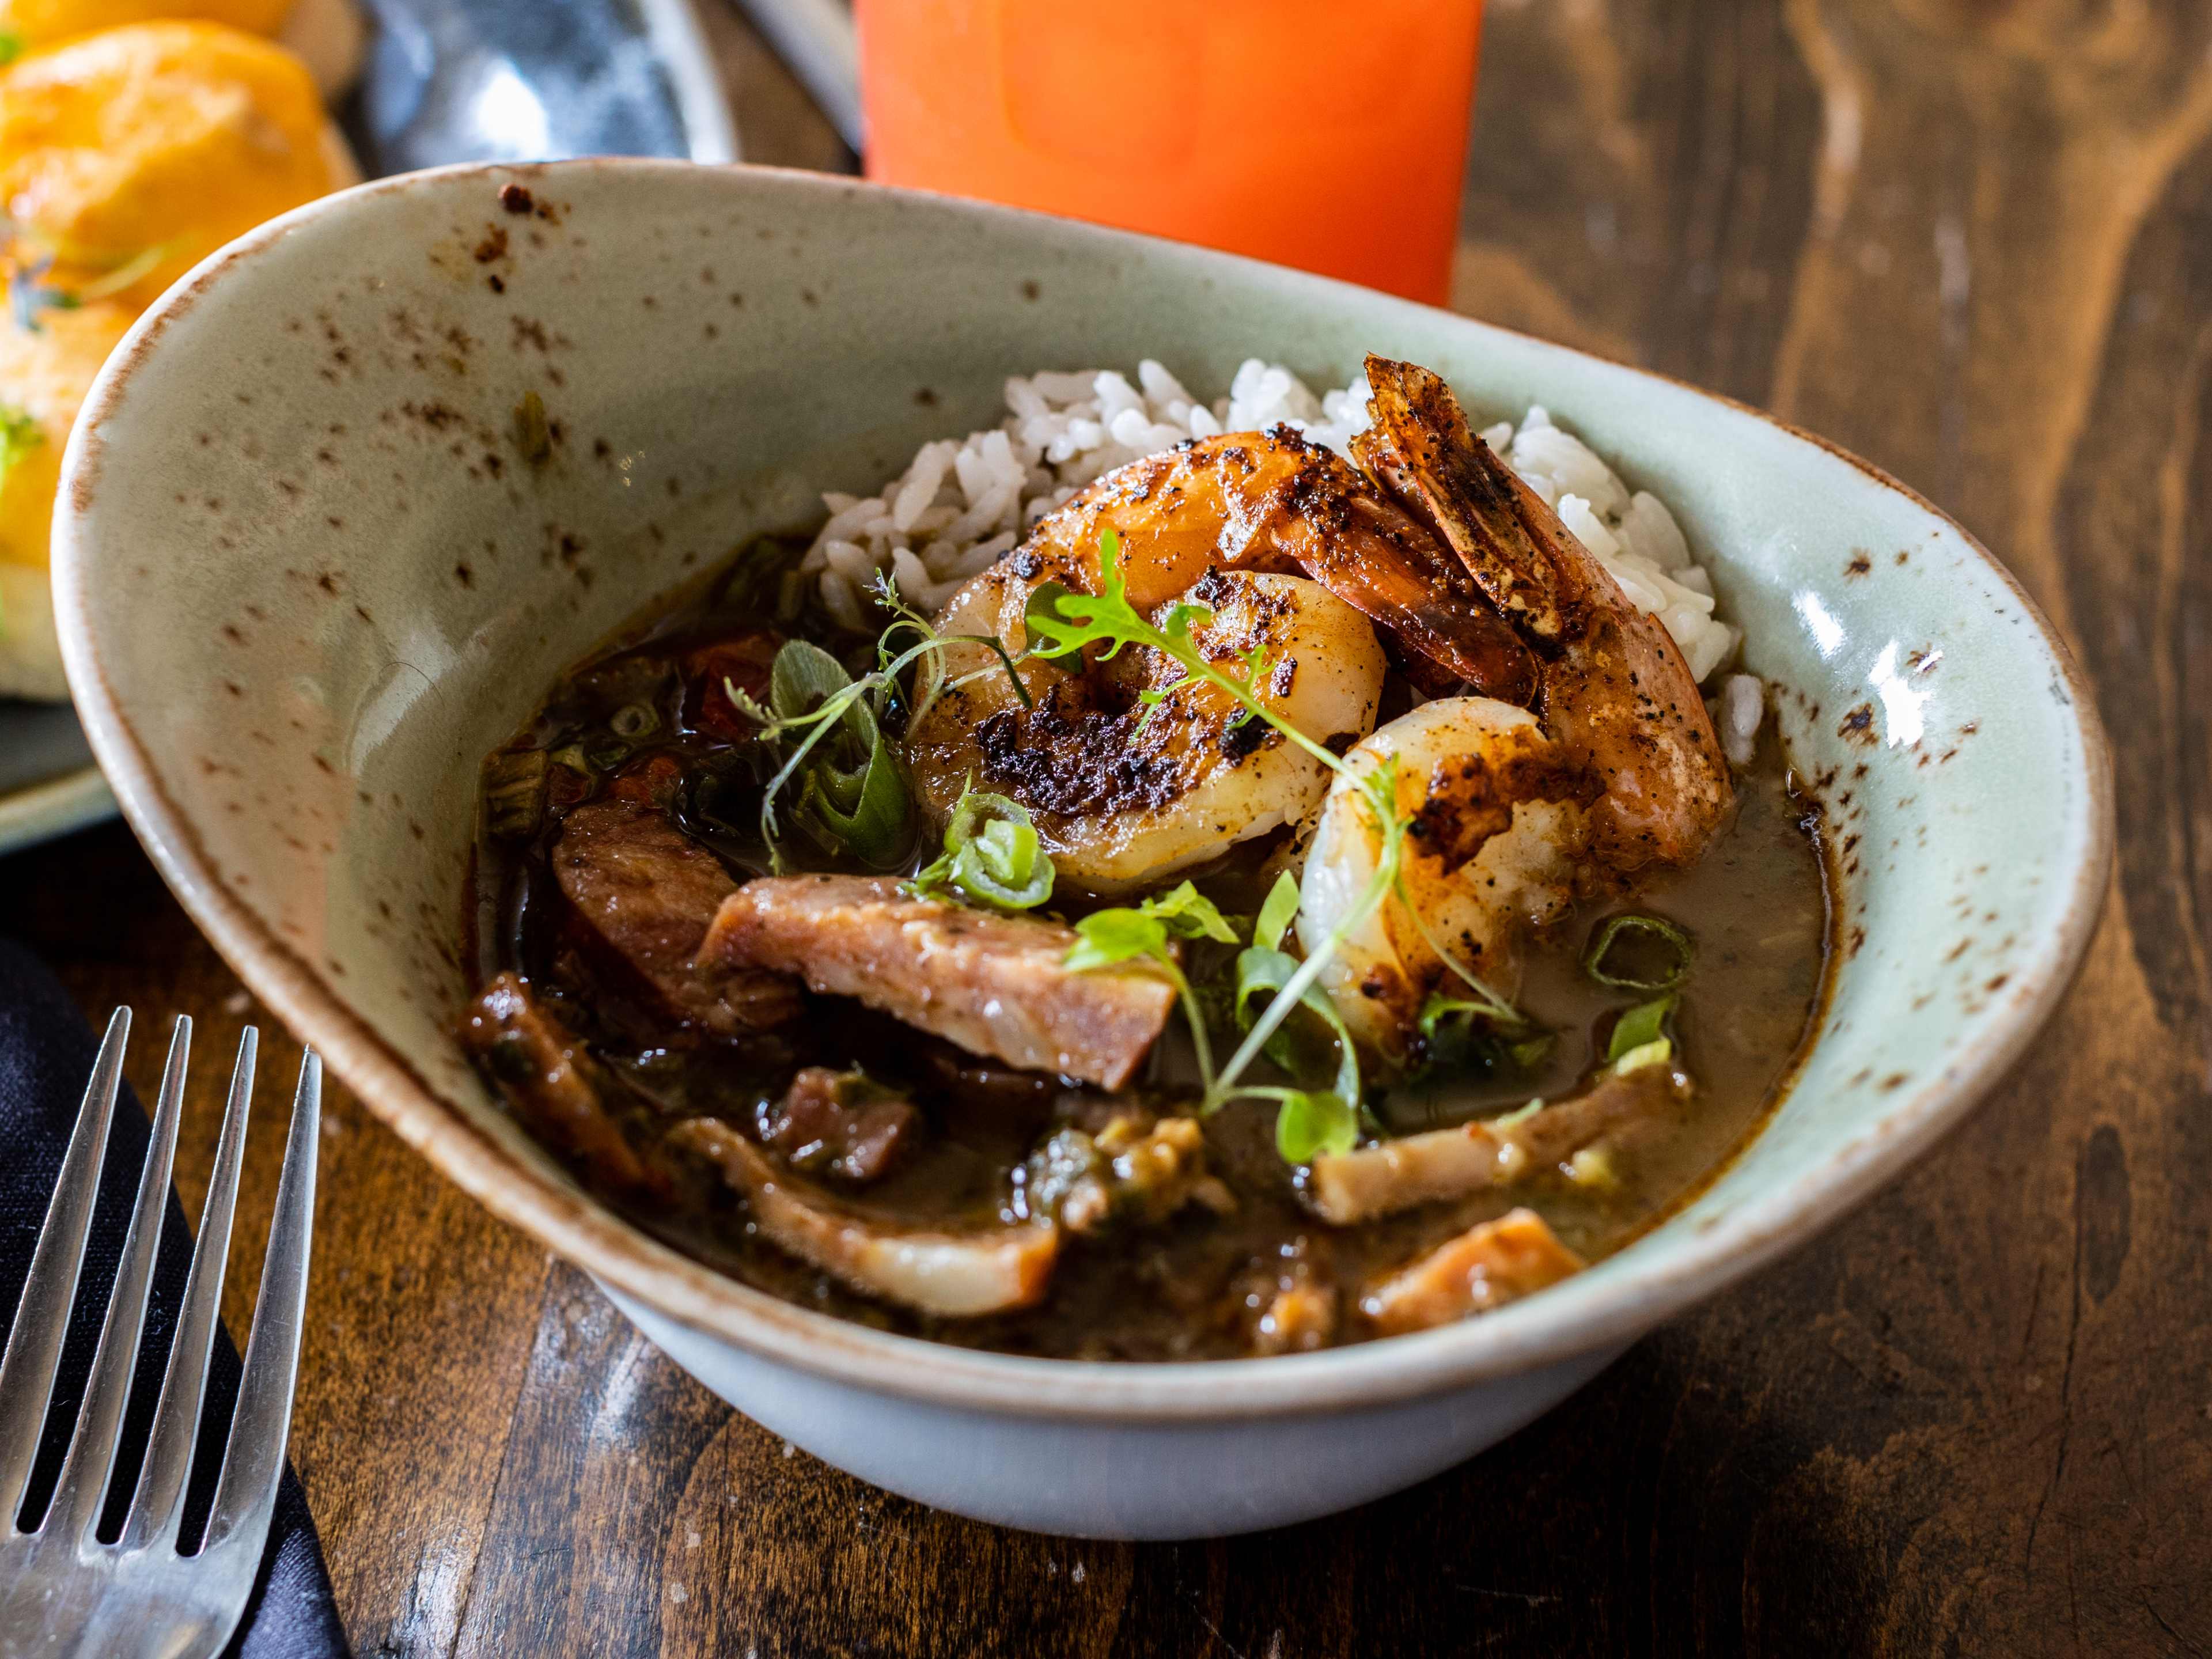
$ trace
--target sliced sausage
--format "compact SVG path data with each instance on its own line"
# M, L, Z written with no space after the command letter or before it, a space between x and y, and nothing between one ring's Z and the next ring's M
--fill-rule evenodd
M944 1318L975 1316L1033 1305L1043 1297L1058 1253L1058 1231L1049 1224L1027 1224L958 1232L920 1229L869 1216L841 1204L811 1184L781 1172L744 1134L712 1119L697 1119L671 1131L670 1141L706 1156L749 1201L760 1232L777 1247L866 1293Z
M708 970L754 969L800 975L815 991L854 998L968 1049L1029 1070L1054 1073L1115 1090L1125 1085L1164 1028L1176 995L1166 980L1137 969L1072 971L1062 963L1079 935L1065 926L1033 917L1002 915L901 895L896 879L817 875L757 878L725 899L699 955Z
M799 987L781 975L758 971L702 975L692 963L720 906L738 889L716 856L683 834L660 811L634 802L607 799L580 807L568 814L550 854L554 873L575 915L605 954L622 962L650 989L668 1015L724 1036L779 1024L799 1011Z
M1688 1079L1665 1064L1621 1073L1605 1071L1588 1090L1516 1120L1478 1121L1315 1158L1304 1180L1304 1197L1316 1214L1335 1225L1352 1225L1429 1202L1461 1198L1564 1164L1585 1147L1641 1121L1678 1113L1689 1091Z
M1584 1264L1534 1211L1518 1207L1501 1218L1479 1224L1366 1288L1359 1300L1359 1310L1378 1334L1389 1335L1431 1328L1493 1310L1579 1272Z
M570 1032L532 998L525 981L510 971L495 977L468 1007L458 1034L462 1044L498 1085L519 1116L541 1137L621 1188L635 1188L646 1184L646 1170L605 1108L597 1068Z

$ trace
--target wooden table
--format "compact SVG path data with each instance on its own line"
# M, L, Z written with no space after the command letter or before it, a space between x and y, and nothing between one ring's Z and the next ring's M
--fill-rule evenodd
M933 1513L844 1478L731 1413L646 1346L579 1275L465 1201L344 1095L332 1098L295 1450L324 1532L341 1607L362 1655L1320 1655L1899 1652L2212 1653L2212 5L2194 0L1492 0L1458 299L1476 313L1710 385L1826 434L1911 480L2004 556L2071 641L2098 688L2119 757L2120 876L2081 982L2015 1079L1924 1168L1800 1255L1660 1331L1553 1415L1460 1470L1359 1513L1251 1540L1141 1548L1012 1534ZM1 915L62 971L88 1011L190 1012L216 1055L258 1011L174 905L125 831L112 827L0 863ZM842 152L740 25L713 19L755 158L835 166ZM203 1065L183 1161L193 1203L212 1155L218 1065ZM273 1110L257 1127L245 1237L258 1238L283 1127ZM244 1328L252 1261L230 1283L228 1316ZM150 1092L157 1046L141 1039L133 1075Z

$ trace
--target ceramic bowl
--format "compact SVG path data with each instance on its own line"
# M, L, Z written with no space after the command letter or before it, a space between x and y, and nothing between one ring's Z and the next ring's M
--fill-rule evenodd
M54 567L66 664L94 744L127 814L181 898L249 984L404 1138L496 1212L587 1270L673 1358L769 1429L876 1484L973 1516L1074 1534L1183 1538L1286 1523L1376 1498L1468 1457L1565 1396L1646 1329L1809 1238L1926 1152L2020 1054L2075 968L2105 891L2112 833L2106 760L2087 696L2050 629L2002 568L1953 523L1874 469L1747 410L1640 372L1328 281L1081 225L813 176L645 161L432 172L369 185L304 207L213 257L143 319L104 372L69 448ZM761 530L805 523L823 489L870 491L927 439L994 422L1007 374L1158 356L1194 387L1219 389L1248 355L1286 360L1316 386L1344 383L1369 349L1436 366L1486 421L1539 402L1674 508L1778 699L1795 760L1824 802L1842 873L1835 984L1817 1042L1768 1128L1693 1204L1636 1243L1565 1284L1493 1315L1429 1333L1310 1356L1178 1367L1031 1361L936 1346L839 1322L746 1289L666 1249L592 1201L498 1109L449 1036L465 994L464 900L478 759L526 719L559 671ZM558 434L543 466L516 459L513 411L538 392Z

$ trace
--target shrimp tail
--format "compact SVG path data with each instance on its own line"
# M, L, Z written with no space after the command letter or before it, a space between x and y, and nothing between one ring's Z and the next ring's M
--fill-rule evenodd
M1354 441L1356 459L1380 486L1452 550L1484 595L1543 663L1537 709L1549 734L1587 755L1607 787L1591 814L1595 850L1606 870L1624 875L1654 862L1684 866L1699 855L1732 806L1733 787L1700 692L1671 635L1658 620L1637 610L1601 563L1470 427L1449 387L1430 370L1372 355L1366 359L1372 426Z
M1286 427L1278 427L1264 438L1273 453L1296 457L1297 465L1274 489L1267 521L1275 545L1291 563L1376 622L1395 645L1394 659L1426 694L1444 695L1470 686L1499 700L1526 705L1538 689L1534 664L1521 639L1455 564L1451 556L1340 458Z
M1595 597L1552 512L1472 430L1457 400L1442 378L1420 366L1370 355L1366 361L1373 424L1353 440L1353 455L1364 470L1453 550L1493 606L1537 649L1559 644L1579 634Z

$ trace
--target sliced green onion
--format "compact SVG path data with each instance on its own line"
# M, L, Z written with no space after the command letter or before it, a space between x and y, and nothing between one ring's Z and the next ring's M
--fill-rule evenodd
M941 856L918 873L908 884L908 890L919 897L938 896L949 885L967 901L993 908L1016 910L1032 908L1050 898L1057 873L1049 855L1044 852L1028 810L1010 798L965 788L946 825Z
M1667 1065L1672 1057L1672 1044L1668 1039L1662 1037L1630 1049L1612 1063L1615 1075L1625 1076L1650 1066Z
M1301 890L1297 879L1286 871L1278 879L1262 905L1255 925L1254 943L1257 945L1272 949L1279 947L1300 908Z
M808 771L793 818L827 852L845 851L873 867L888 868L898 862L908 845L911 803L906 783L880 734L875 734L866 763L857 774L824 758ZM870 729L873 734L874 720L858 702Z
M1663 1038L1665 1022L1678 1000L1671 994L1625 1010L1616 1020L1608 1042L1607 1062L1618 1062L1627 1053Z
M908 847L912 798L866 696L854 694L853 678L834 655L805 640L791 640L780 647L770 669L769 705L780 722L803 721L836 699L836 712L823 715L830 727L813 746L801 776L793 819L824 852L848 854L872 867L887 868L896 863Z
M835 656L809 641L794 639L781 646L771 665L769 699L774 713L782 720L792 720L812 712L822 702L849 686L853 678Z
M1610 988L1655 993L1672 991L1687 976L1694 955L1694 942L1688 933L1674 923L1655 916L1631 914L1609 917L1594 934L1583 958L1583 968L1592 980ZM1672 963L1658 977L1641 977L1608 962L1617 946L1623 943L1625 934L1628 945L1649 948L1653 941L1671 953Z

